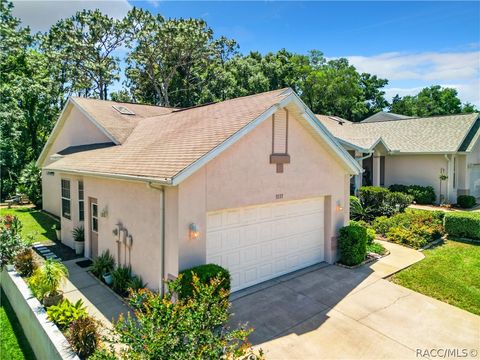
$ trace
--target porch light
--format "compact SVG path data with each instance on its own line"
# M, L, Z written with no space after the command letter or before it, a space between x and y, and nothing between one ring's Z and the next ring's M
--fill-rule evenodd
M340 200L337 200L336 207L336 211L339 212L343 210L343 208L342 204Z
M190 223L189 226L189 235L190 239L197 239L199 236L200 235L198 227L195 223Z

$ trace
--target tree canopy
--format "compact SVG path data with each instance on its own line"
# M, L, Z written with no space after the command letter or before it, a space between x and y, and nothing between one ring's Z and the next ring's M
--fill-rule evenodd
M216 35L203 19L168 19L145 10L134 8L122 19L114 19L99 11L84 10L57 22L45 33L34 34L12 15L13 4L7 0L0 0L0 134L1 198L15 193L23 169L29 164L29 172L33 171L31 162L37 159L67 98L72 95L177 107L186 107L233 98L291 86L315 113L340 116L352 121L359 121L387 108L396 113L414 116L424 116L477 111L473 105L461 103L456 90L434 86L424 89L414 96L396 97L390 105L385 98L384 88L389 81L367 73L361 73L344 58L328 60L318 49L301 55L284 49L264 54L254 51L243 55L236 40ZM123 88L112 91L112 87L121 79Z

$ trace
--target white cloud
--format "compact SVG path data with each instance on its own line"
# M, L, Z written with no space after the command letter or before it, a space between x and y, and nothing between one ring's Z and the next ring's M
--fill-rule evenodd
M42 31L46 31L59 20L74 15L77 11L85 9L98 9L112 17L116 18L120 18L124 17L131 7L127 0L105 0L101 1L93 0L89 1L75 0L60 0L52 1L32 0L28 1L18 0L14 0L13 3L14 4L13 15L21 19L24 26L29 26L33 32Z
M403 96L416 94L424 87L438 84L445 87L451 87L457 89L460 99L464 102L471 102L480 107L480 51L470 51L466 52L431 52L415 53L393 52L369 56L345 56L359 71L375 74L380 77L388 79L391 83L385 89L387 99L391 99L396 94ZM404 86L398 86L399 82ZM412 86L407 85L412 82Z

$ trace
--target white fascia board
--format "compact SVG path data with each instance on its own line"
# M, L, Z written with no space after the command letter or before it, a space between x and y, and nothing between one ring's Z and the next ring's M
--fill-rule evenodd
M370 150L373 150L378 144L382 143L385 148L386 148L387 152L391 152L392 151L387 145L382 138L381 136L370 148Z
M341 144L343 144L348 147L350 147L356 151L364 153L367 153L371 150L369 149L363 148L356 145L352 143L337 137L336 136L337 141Z
M69 98L63 108L53 128L51 133L40 154L36 162L36 167L41 167L43 164L46 156L50 148L57 136L66 119L65 115L69 106L73 106L72 104L71 98Z
M99 178L117 179L118 180L133 181L146 182L146 183L166 185L168 186L172 185L172 180L167 178L163 179L146 177L132 175L120 174L116 174L96 172L77 170L62 169L61 167L49 166L43 170L50 171L56 171L62 173L80 176L87 176Z
M227 139L212 150L197 160L175 175L172 179L173 180L172 185L177 185L183 181L208 162L216 157L229 147L235 143L244 136L249 133L260 124L274 114L279 109L286 106L291 100L291 95L289 95L279 103L272 106L259 116Z
M363 170L360 166L341 145L335 137L330 132L316 117L310 109L306 105L297 94L292 92L293 100L297 106L304 110L303 117L317 132L326 142L334 151L338 157L344 161L350 171L352 175L356 175L360 174Z
M106 136L116 145L120 144L106 129L97 122L95 118L90 115L81 105L76 102L74 98L69 98L72 102L83 115L88 119Z

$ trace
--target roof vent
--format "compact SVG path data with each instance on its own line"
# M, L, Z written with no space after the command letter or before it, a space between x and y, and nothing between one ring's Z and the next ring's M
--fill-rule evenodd
M124 106L116 105L112 105L112 107L120 113L124 115L135 115L135 113L126 107Z

